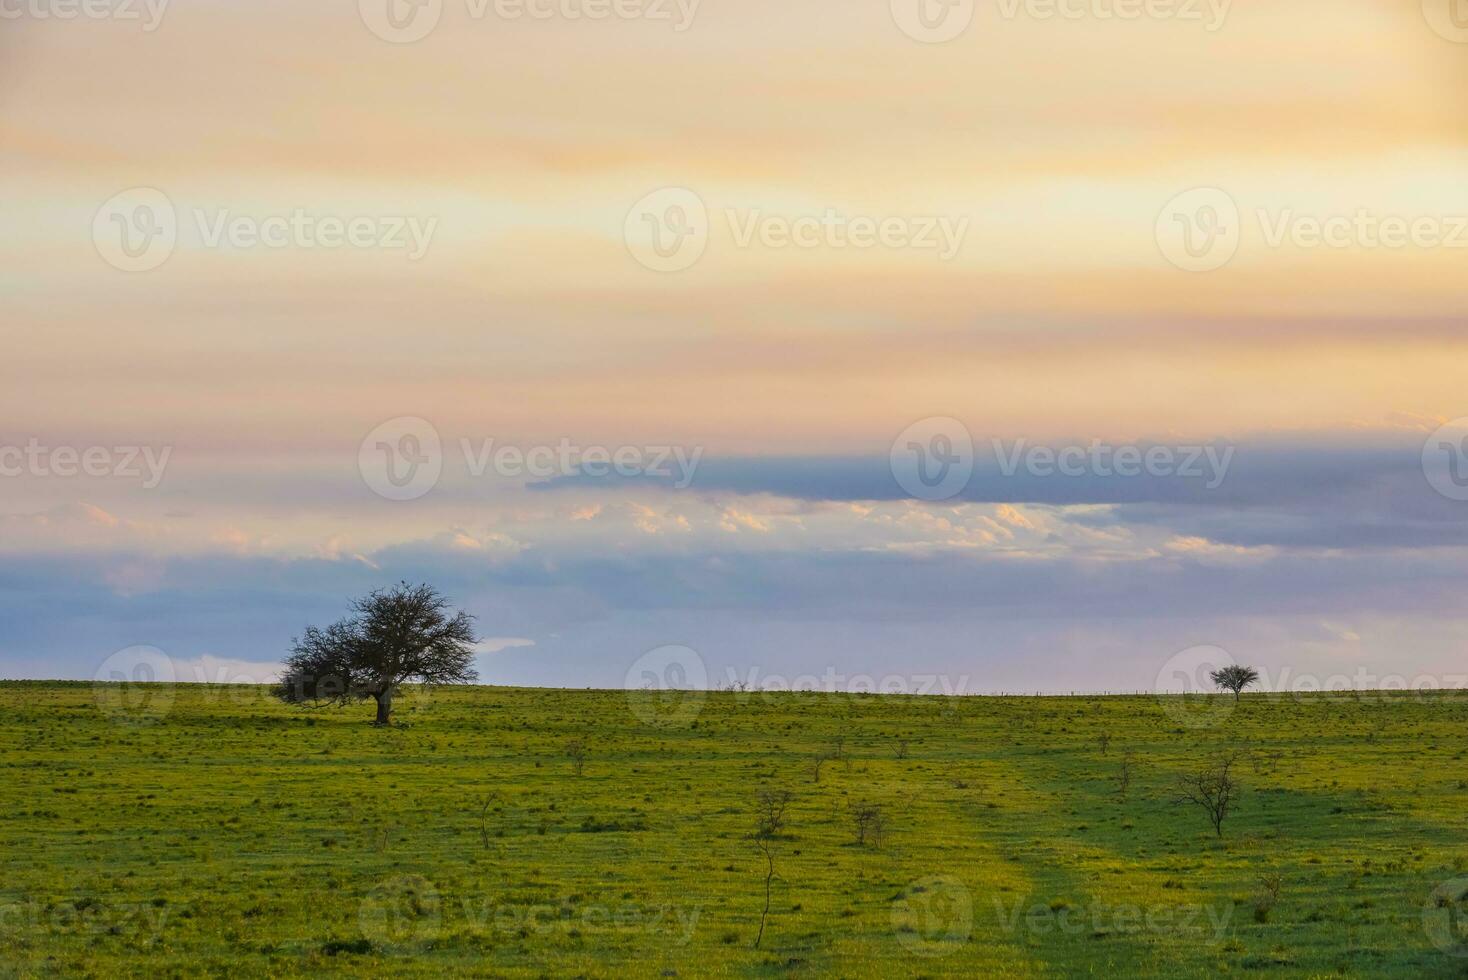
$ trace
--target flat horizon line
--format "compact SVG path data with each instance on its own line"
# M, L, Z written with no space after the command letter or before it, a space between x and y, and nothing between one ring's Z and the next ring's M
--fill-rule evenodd
M920 692L847 691L821 688L777 689L753 688L742 690L723 688L651 688L583 687L523 684L447 684L439 685L403 684L405 690L452 689L617 694L657 694L678 692L691 694L728 695L737 698L777 695L813 695L896 698L1197 698L1253 699L1258 700L1282 697L1301 699L1366 694L1389 696L1455 695L1468 694L1468 687L1396 688L1348 688L1306 691L1252 691L1236 696L1227 691L1197 692L1126 690ZM0 686L40 686L44 685L108 687L124 685L162 687L267 689L273 686L273 682L153 681L121 681L67 678L0 678Z

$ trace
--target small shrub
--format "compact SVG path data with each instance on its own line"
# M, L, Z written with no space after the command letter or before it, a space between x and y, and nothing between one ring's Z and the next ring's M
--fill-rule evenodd
M854 826L855 843L859 846L881 846L886 827L884 814L880 805L868 802L861 802L852 806L851 813Z

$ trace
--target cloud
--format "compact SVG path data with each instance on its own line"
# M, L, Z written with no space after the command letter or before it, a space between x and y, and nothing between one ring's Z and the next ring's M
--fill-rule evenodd
M1236 443L1220 440L1200 444L1151 439L1127 442L1084 439L1043 443L975 434L973 475L952 502L1067 505L1168 503L1219 506L1244 506L1340 496L1372 489L1389 481L1409 481L1424 500L1432 493L1421 471L1421 436L1385 436L1352 444L1336 434L1294 437L1260 437ZM691 490L824 501L876 501L909 499L909 493L897 483L887 455L874 456L811 456L705 457L692 480ZM1169 451L1177 473L1146 473L1130 476L1090 469L1076 476L1011 465L1015 449L1056 451L1072 446L1086 450L1096 441L1108 451L1131 445L1143 456L1153 447ZM599 476L594 478L574 474L535 483L529 489L547 491L586 487L671 485L671 478Z
M397 579L431 581L493 633L479 650L482 677L488 683L620 684L623 670L645 650L669 643L688 643L731 665L886 665L937 663L1007 683L1102 682L1109 657L1117 672L1138 671L1188 645L1228 639L1236 656L1352 658L1401 669L1405 660L1445 668L1462 643L1461 597L1468 584L1468 549L1447 547L1379 549L1262 548L1242 555L1211 537L1181 535L1155 524L1129 524L1091 508L1026 508L1035 531L1009 525L1016 538L984 540L991 511L974 505L932 509L905 502L876 504L864 515L843 507L812 509L802 537L722 532L722 506L693 514L697 541L685 546L609 528L605 539L563 538L523 527L524 547L486 562L483 551L455 547L452 537L435 535L371 552L377 572L362 563L223 552L166 559L148 591L120 594L106 574L116 554L16 555L0 567L0 675L89 677L109 654L132 645L149 644L214 676L222 669L248 675L286 653L303 628L340 618L349 599ZM506 656L534 645L535 657ZM1352 624L1333 632L1321 624Z
M493 637L480 640L475 646L476 653L485 654L493 654L509 649L536 646L535 641L526 638L514 637Z
M1028 530L1034 530L1035 526L1019 509L1008 504L1004 504L996 508L996 516L1005 523L1010 525Z
M771 529L770 522L748 511L732 506L725 506L719 521L719 527L729 533L738 533L742 531L751 531L759 533L768 533Z

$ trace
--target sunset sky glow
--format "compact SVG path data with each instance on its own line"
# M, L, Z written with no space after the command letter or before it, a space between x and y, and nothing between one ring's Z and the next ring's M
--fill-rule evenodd
M0 474L0 676L91 678L113 652L139 644L165 650L194 679L266 678L303 627L342 615L348 598L399 579L430 580L481 620L484 682L618 688L643 652L673 643L699 651L711 676L944 675L975 691L1146 690L1177 651L1212 643L1271 674L1468 676L1468 503L1436 489L1423 444L1468 410L1468 45L1442 35L1415 2L1194 4L1202 17L1103 17L1107 2L1066 5L1079 16L1036 17L1037 3L981 2L964 32L941 45L908 37L887 2L660 4L672 17L569 18L570 0L521 17L453 0L421 41L395 44L373 33L368 0L178 2L139 20L8 16L0 24L0 193L8 205L0 258L0 442L19 471ZM1218 482L1173 475L1004 473L1006 450L1095 446L1232 450ZM688 479L476 471L476 452L569 445L698 456ZM961 421L975 447L974 476L944 500L915 499L892 474L894 439L934 417ZM362 468L368 434L402 417L426 420L440 439L442 475L421 497L386 500ZM105 243L109 202L139 187L164 195L178 240L156 269L124 272ZM1196 188L1236 205L1237 252L1207 271L1180 269L1168 208ZM686 269L649 269L636 209L671 188L695 196L707 242ZM161 473L69 475L61 448L168 453ZM357 218L362 241L331 244ZM886 241L852 241L885 221Z

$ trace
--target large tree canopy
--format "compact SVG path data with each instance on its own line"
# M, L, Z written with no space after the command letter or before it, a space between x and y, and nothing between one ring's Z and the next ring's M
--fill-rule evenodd
M294 704L345 704L372 698L377 702L377 725L391 725L392 700L399 686L410 681L427 685L471 683L478 678L473 666L475 638L472 616L451 610L447 601L432 586L403 583L390 589L378 590L352 604L352 615L325 628L309 627L296 642L274 693L280 700Z

